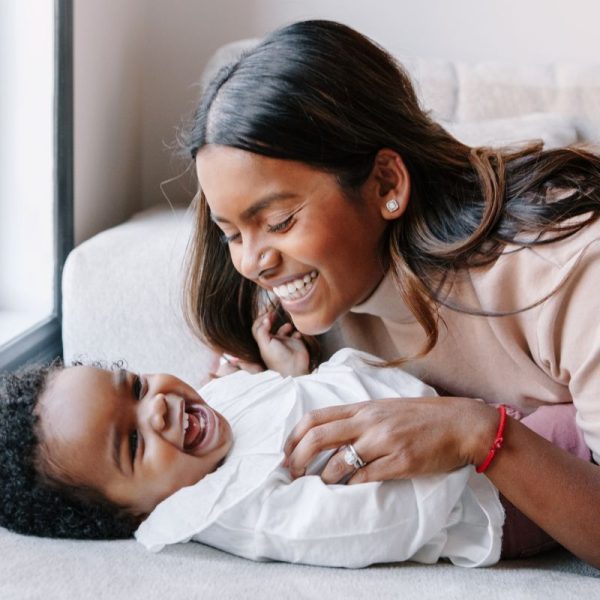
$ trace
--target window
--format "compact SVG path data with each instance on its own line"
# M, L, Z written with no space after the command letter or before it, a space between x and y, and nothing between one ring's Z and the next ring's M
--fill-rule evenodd
M0 269L0 369L10 369L30 360L46 360L61 355L61 271L67 254L73 245L72 182L72 0L3 0L0 4L0 122Z

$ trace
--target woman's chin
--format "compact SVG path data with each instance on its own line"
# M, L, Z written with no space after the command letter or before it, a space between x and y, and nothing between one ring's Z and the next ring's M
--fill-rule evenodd
M301 334L313 336L324 334L332 328L336 320L325 320L320 318L316 318L310 315L296 315L290 313L294 326Z

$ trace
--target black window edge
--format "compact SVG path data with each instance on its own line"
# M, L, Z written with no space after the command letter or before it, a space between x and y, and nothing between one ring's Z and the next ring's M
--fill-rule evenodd
M35 362L46 362L62 355L62 270L68 254L74 245L73 222L73 11L72 0L55 0L54 19L55 34L54 55L55 82L54 87L54 208L55 250L56 263L54 276L55 290L53 313L48 318L4 345L0 347L0 370L12 370L26 363Z

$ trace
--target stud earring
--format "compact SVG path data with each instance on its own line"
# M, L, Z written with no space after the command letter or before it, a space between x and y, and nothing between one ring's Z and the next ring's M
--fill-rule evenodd
M399 204L397 200L396 199L392 199L386 202L386 207L389 212L394 212L399 209Z

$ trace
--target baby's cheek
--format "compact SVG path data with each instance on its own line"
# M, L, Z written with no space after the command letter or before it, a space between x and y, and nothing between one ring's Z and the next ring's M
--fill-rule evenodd
M159 502L170 496L182 488L194 484L198 478L195 478L189 469L176 468L172 468L166 471L156 480L155 496L158 501Z
M220 421L223 439L223 450L225 455L229 451L233 443L233 433L231 427L229 423L223 416L219 414Z
M185 456L186 460L178 463L177 468L173 469L172 475L170 478L170 485L172 493L183 487L193 485L202 479L209 473L213 471L212 461L207 461L189 456Z

